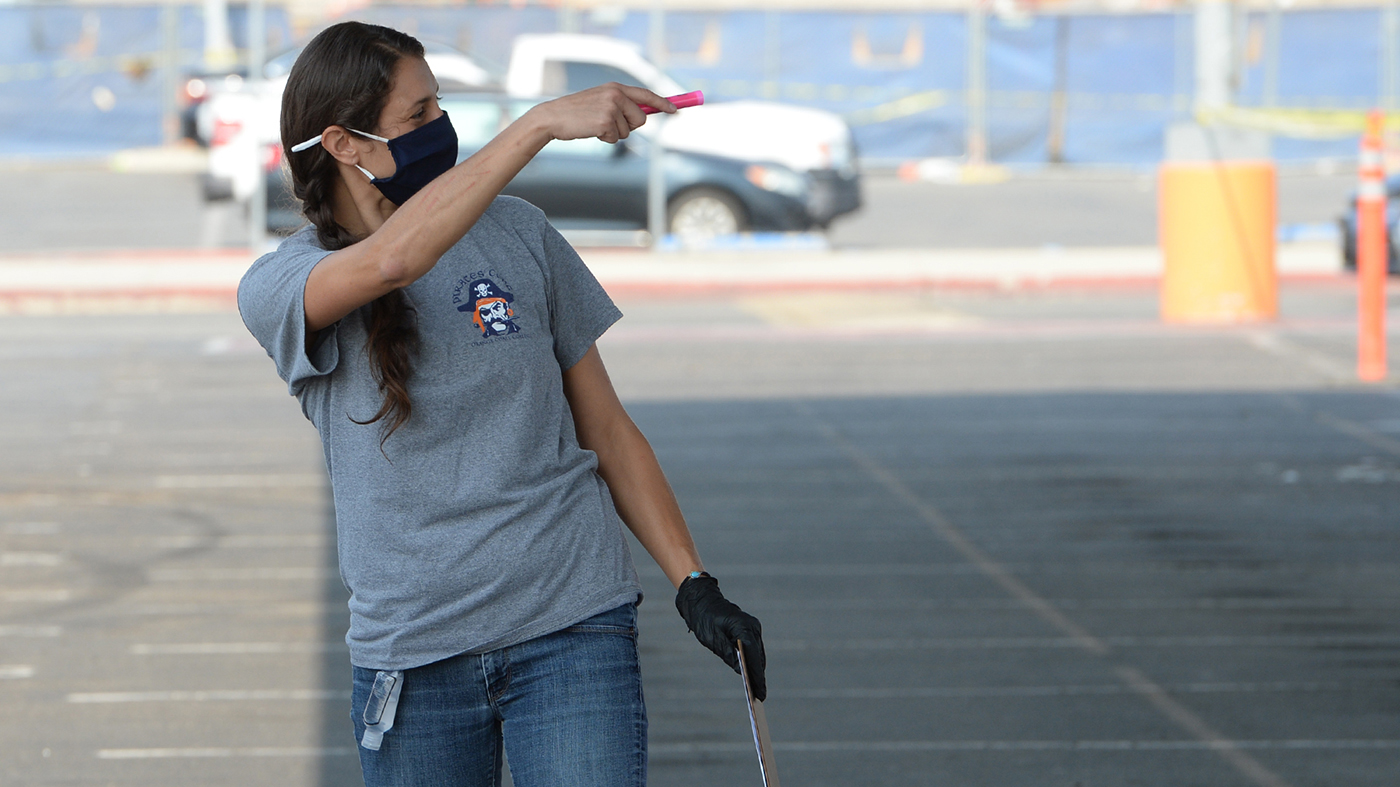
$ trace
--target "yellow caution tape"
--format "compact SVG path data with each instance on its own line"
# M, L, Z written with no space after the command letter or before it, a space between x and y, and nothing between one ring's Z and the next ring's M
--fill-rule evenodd
M1202 122L1216 122L1266 131L1283 136L1308 139L1328 139L1354 136L1364 131L1368 110L1353 109L1261 108L1234 107L1201 114L1197 118ZM1387 126L1400 123L1400 113L1389 113L1386 117Z

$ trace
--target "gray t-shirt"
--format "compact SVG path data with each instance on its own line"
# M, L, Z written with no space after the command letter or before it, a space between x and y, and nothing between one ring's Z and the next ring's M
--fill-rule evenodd
M421 345L409 384L412 415L380 448L381 423L357 425L377 412L382 402L365 351L371 306L362 307L324 331L307 351L303 296L309 272L327 254L308 227L251 266L239 286L239 308L246 325L271 357L321 437L334 495L341 576L351 593L348 640L353 664L372 669L407 669L464 653L488 651L534 638L638 598L641 590L621 524L592 452L580 448L561 378L621 314L571 247L531 204L499 196L469 232L404 292L416 312Z

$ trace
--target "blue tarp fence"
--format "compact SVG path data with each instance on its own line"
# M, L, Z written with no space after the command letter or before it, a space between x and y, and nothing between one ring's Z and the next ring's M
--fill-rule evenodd
M882 162L963 155L967 139L969 20L962 12L895 13L764 11L667 12L657 20L647 11L562 9L543 7L396 5L363 8L349 17L386 24L457 47L485 62L505 66L515 34L566 31L609 35L639 43L685 87L705 90L710 100L769 99L826 109L844 115L854 128L863 158ZM990 159L1010 164L1063 163L1151 165L1160 159L1166 126L1190 118L1194 75L1193 21L1190 12L1048 15L1019 20L985 19L986 131ZM182 73L199 70L203 20L199 5L178 8L178 49L173 66L163 60L160 6L20 6L0 6L0 157L84 155L161 142L162 67ZM1385 73L1399 58L1386 44L1381 8L1280 11L1275 24L1263 12L1244 15L1235 97L1240 106L1342 111L1390 104L1400 75ZM1284 161L1352 156L1356 137L1310 138L1275 136L1274 153ZM286 13L270 8L268 53L276 54L294 43ZM243 47L245 7L232 6L230 27L236 46Z

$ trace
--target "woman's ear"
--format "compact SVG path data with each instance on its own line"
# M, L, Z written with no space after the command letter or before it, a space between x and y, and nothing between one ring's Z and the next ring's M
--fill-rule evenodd
M344 164L352 166L359 164L360 151L355 146L353 136L340 126L328 126L322 133L321 145L338 161Z

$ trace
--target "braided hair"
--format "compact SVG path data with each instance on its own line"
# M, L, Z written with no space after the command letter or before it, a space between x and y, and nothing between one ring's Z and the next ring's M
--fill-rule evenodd
M321 134L328 126L337 125L348 128L377 129L380 115L393 87L395 67L403 57L424 57L423 45L413 37L388 27L347 21L328 28L314 38L297 59L290 72L282 99L280 128L284 158L288 162L295 194L308 221L315 227L320 246L333 252L361 241L336 221L333 200L339 169L335 158L320 145L292 154L289 146ZM407 387L420 342L415 312L400 289L373 300L365 350L382 400L379 410L362 424L381 422L381 448L390 435L410 419L412 406Z

